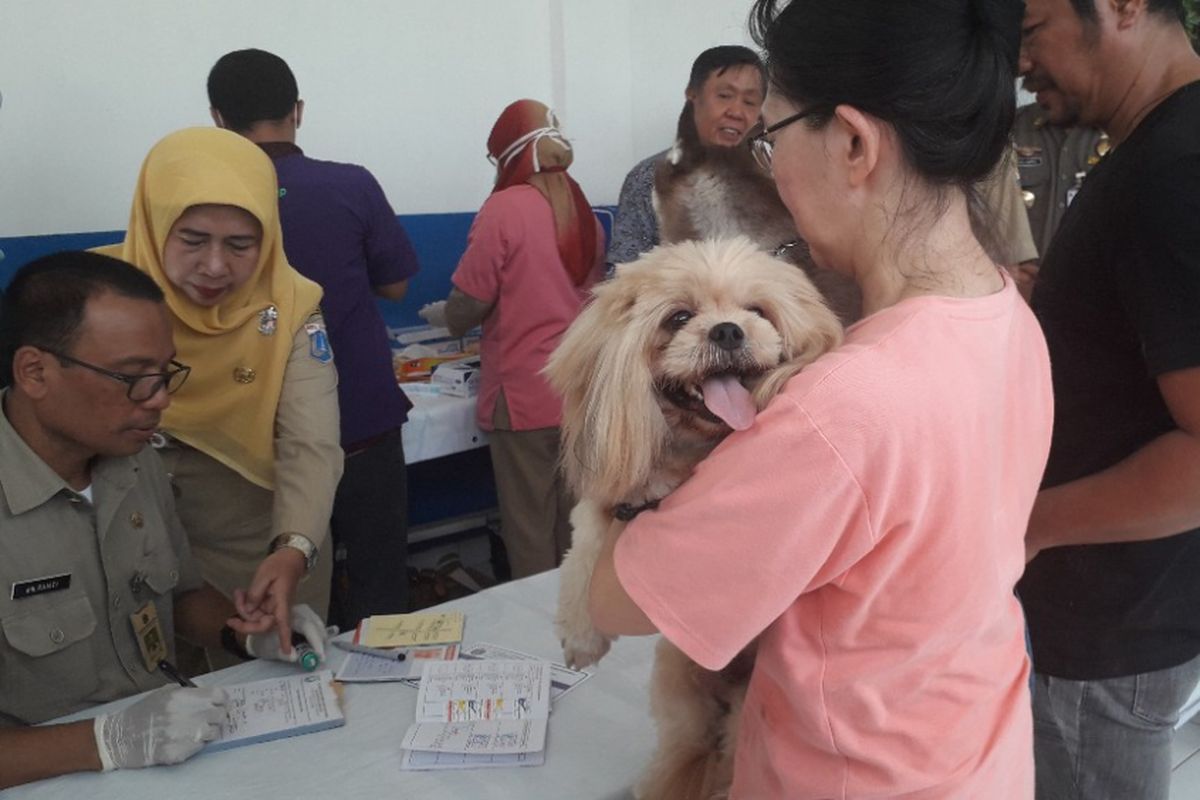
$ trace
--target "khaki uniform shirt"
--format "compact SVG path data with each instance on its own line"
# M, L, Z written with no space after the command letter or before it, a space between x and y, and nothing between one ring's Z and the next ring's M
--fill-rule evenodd
M234 589L248 587L259 565L267 555L269 543L282 532L303 534L319 548L318 561L311 574L299 585L295 602L309 604L323 617L327 614L333 558L327 539L335 492L343 470L344 454L341 447L334 361L313 356L311 339L303 326L295 333L275 417L275 488L273 492L248 481L235 470L207 454L169 437L160 455L179 493L177 509L204 579L230 598ZM322 321L317 314L307 322Z
M1003 158L990 175L976 185L983 207L980 211L984 224L991 225L984 238L995 238L987 249L994 260L1004 266L1014 266L1027 261L1037 260L1038 255L1021 195L1020 181L1016 166L1015 159Z
M172 595L199 588L203 583L192 560L183 529L175 515L172 492L157 455L148 447L133 457L101 458L92 469L92 502L75 492L35 454L0 413L0 716L0 725L33 724L169 683L160 673L146 671L129 616L148 601L154 601L168 648L173 640ZM59 587L14 598L23 584L56 576L70 576L68 580L38 582Z
M1108 138L1097 129L1078 127L1066 128L1049 124L1044 118L1042 109L1034 103L1018 110L1013 132L1022 189L1025 193L1029 220L1039 252L1043 257L1077 186L1077 174L1087 172L1108 149Z

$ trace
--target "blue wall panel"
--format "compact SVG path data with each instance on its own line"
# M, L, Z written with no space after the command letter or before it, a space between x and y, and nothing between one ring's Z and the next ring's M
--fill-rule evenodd
M398 219L408 232L422 269L410 284L405 300L401 304L379 301L388 326L399 327L424 324L416 313L424 304L445 298L450 289L450 278L465 248L468 232L474 216L473 212L438 214L400 215ZM33 259L59 250L82 249L119 242L123 237L123 231L105 231L80 233L0 238L0 286L6 285L16 270ZM607 236L611 234L612 209L602 208L597 211Z

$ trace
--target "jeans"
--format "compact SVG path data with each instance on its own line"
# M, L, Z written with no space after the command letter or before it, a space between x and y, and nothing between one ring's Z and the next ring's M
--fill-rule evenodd
M1180 710L1200 679L1200 657L1176 667L1114 679L1073 681L1036 673L1033 701L1037 800L1168 800L1172 770L1171 743Z

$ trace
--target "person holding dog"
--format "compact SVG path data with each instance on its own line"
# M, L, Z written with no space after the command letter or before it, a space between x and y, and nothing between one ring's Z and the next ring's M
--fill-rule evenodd
M695 132L702 146L735 147L743 143L759 122L765 89L763 65L758 56L746 46L722 45L705 50L694 60L685 94L684 114L691 114ZM627 174L622 186L607 255L608 270L633 260L660 243L657 218L653 206L652 195L656 168L668 153L664 150L641 161Z
M847 330L845 341L804 368L745 430L733 431L656 510L644 510L601 554L591 580L590 614L607 635L660 633L706 670L721 670L753 644L757 653L741 712L731 796L748 798L901 797L1027 800L1034 795L1032 727L1023 616L1013 589L1026 564L1024 537L1051 441L1052 391L1046 343L1036 320L1006 271L989 256L971 229L966 188L990 173L1009 145L1023 4L1018 0L923 0L882 4L868 0L758 0L751 15L770 75L763 131L754 141L817 264L851 276L863 292L864 319Z

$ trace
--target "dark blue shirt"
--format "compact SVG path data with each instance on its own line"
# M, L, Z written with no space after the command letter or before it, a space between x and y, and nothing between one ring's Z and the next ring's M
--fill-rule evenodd
M412 244L375 178L362 166L311 159L292 143L278 142L261 145L275 163L280 187L280 211L284 246L289 262L302 274L320 284L325 292L321 305L337 364L342 446L348 451L402 424L412 406L396 383L386 328L372 288L407 280L419 270Z

